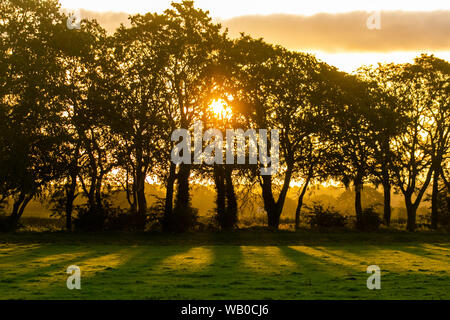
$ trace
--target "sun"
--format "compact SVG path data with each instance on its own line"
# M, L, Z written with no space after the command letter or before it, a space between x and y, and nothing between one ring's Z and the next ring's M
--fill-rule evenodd
M210 103L210 107L214 114L215 114L216 118L223 120L224 119L230 119L232 115L232 111L230 107L223 99L215 99Z

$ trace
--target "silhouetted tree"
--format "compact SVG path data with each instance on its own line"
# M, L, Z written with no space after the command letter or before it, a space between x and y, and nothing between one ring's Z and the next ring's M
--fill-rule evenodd
M438 200L441 171L445 159L449 157L450 143L450 102L449 98L450 88L450 64L443 60L427 55L423 55L415 59L415 64L408 66L407 73L412 77L408 77L409 85L414 88L414 103L423 108L423 117L426 121L419 121L420 130L422 130L427 136L423 151L431 155L431 166L433 171L431 224L432 228L436 229L438 225Z
M311 141L318 138L318 133L324 130L323 121L327 114L327 110L320 97L322 88L326 86L326 80L322 75L322 71L330 69L326 64L318 62L312 55L290 52L280 47L274 47L260 40L256 40L244 35L235 42L229 53L230 62L234 67L230 81L234 85L230 86L237 112L243 114L248 120L248 127L263 129L279 129L279 140L281 174L271 175L258 175L260 185L269 227L278 228L281 215L292 178L307 167L306 172L305 182L309 182L316 173L316 167L319 163L316 148L319 144ZM307 164L305 160L308 156L312 163ZM264 163L258 163L261 168L265 167ZM277 198L273 194L279 189ZM298 208L302 208L300 200Z
M164 14L167 22L163 27L165 38L165 45L168 50L169 58L163 76L167 86L166 91L169 97L169 103L165 111L165 117L171 134L173 130L181 128L186 129L191 129L194 122L201 114L211 88L214 84L212 74L217 61L222 42L225 38L220 25L213 23L211 18L205 11L195 8L192 1L184 1L180 3L173 3L171 9L166 10ZM168 168L166 183L166 199L165 226L170 229L170 221L183 220L180 216L192 214L190 207L189 180L192 168L191 164L180 164L177 169L167 158ZM177 191L173 209L172 205L174 185L177 181ZM172 146L167 150L172 150L174 144L169 144ZM187 229L191 227L187 225L182 227Z
M364 67L359 70L359 77L368 82L370 95L373 97L372 104L369 115L371 127L370 130L375 138L370 141L375 160L372 170L375 185L382 184L384 192L384 211L383 218L386 225L389 226L391 218L392 166L392 153L391 151L393 139L404 130L406 122L400 101L395 97L395 93L391 89L391 84L389 80L396 69L394 65L380 65L376 68Z
M408 216L407 227L408 231L414 231L416 227L416 213L422 199L430 183L434 171L433 166L433 160L427 146L430 142L430 138L425 129L430 121L427 117L426 97L421 90L421 86L417 81L421 82L420 75L414 73L414 66L407 64L402 65L392 65L395 70L389 80L391 89L400 101L405 106L404 115L407 120L406 126L399 135L395 137L392 144L393 164L393 181L398 189L403 193Z
M334 176L347 186L353 183L355 194L355 203L356 223L357 227L361 227L362 216L363 212L361 197L363 186L369 179L375 164L373 147L372 149L374 136L371 123L370 115L373 105L372 98L366 84L354 76L336 72L329 73L330 84L329 88L324 95L332 111L332 115L330 121L332 121L332 129L329 134L329 138L334 147L334 155L333 159L334 167L332 172Z
M101 103L105 121L114 133L118 135L119 143L117 147L118 165L127 172L128 178L125 185L132 212L142 215L147 214L147 202L145 194L146 179L157 162L161 160L161 136L165 129L163 111L170 103L166 88L166 79L162 76L168 63L168 51L164 44L166 35L163 28L167 22L163 16L149 14L145 16L138 15L131 17L132 28L126 28L122 26L110 40L109 54L105 55L105 67L103 71L105 75L102 79L102 99Z
M15 228L27 205L40 191L48 183L60 174L57 158L58 147L62 139L62 134L59 127L54 126L63 107L60 91L64 71L60 62L62 51L58 44L65 29L62 23L63 17L59 12L58 1L7 1L1 1L0 8L2 15L0 27L0 69L2 70L0 100L2 130L0 166L0 176L3 196L13 197L13 204L10 219L11 230Z

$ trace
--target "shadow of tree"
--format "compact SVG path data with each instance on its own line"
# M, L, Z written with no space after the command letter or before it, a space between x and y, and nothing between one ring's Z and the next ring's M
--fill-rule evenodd
M30 298L41 299L245 299L406 299L418 297L436 299L448 298L449 270L445 271L447 247L442 248L444 256L426 254L432 249L419 245L404 244L377 246L343 245L339 246L331 245L309 246L302 245L286 246L249 246L227 245L204 246L188 245L90 245L75 246L71 245L43 244L43 245L2 257L0 264L1 279L0 294L4 299ZM376 262L372 257L378 257L380 261L389 261L387 265L381 264L382 274L382 290L370 291L366 286L368 263ZM82 271L82 290L68 290L66 286L66 268L72 264L80 266ZM430 266L430 270L401 270L410 268L405 264L401 269L395 264L397 255L404 258L416 257ZM433 263L440 263L440 269L433 270Z

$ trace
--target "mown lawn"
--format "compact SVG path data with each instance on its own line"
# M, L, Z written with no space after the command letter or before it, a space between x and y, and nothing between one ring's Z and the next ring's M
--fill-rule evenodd
M223 234L154 235L150 234L45 234L33 233L0 235L0 299L7 299L450 299L450 238L448 234L410 234L401 232L365 234L357 233L331 233L325 234L310 232L291 233L281 232L248 231ZM66 286L66 269L70 264L81 267L81 290L68 290ZM367 273L366 268L370 265L378 265L381 269L381 290L371 291L366 288Z

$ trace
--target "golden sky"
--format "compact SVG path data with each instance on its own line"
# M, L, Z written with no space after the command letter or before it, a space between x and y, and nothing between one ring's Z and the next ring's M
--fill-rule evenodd
M359 0L270 0L195 0L196 6L206 10L209 10L214 17L229 18L243 15L284 13L293 14L310 15L322 12L333 13L338 13L354 11L366 11L383 10L390 11L394 10L413 11L423 11L450 10L450 1L444 0L428 0L424 1L410 0L373 0L371 1ZM95 11L110 11L135 13L140 12L156 11L161 12L170 6L171 0L71 0L61 0L62 7L73 8L82 8Z
M450 61L450 0L429 0L425 1L403 0L375 0L371 1L357 0L228 0L195 0L195 6L210 11L211 16L228 28L231 36L236 36L243 31L255 37L262 37L269 42L282 45L290 49L314 53L321 59L346 71L351 71L363 64L374 64L378 62L407 62L422 52L431 53ZM82 18L95 18L111 32L121 23L126 23L128 13L162 12L170 6L171 0L59 0L64 8L77 9L82 8ZM380 30L368 30L366 23L367 19L375 10L380 10Z

